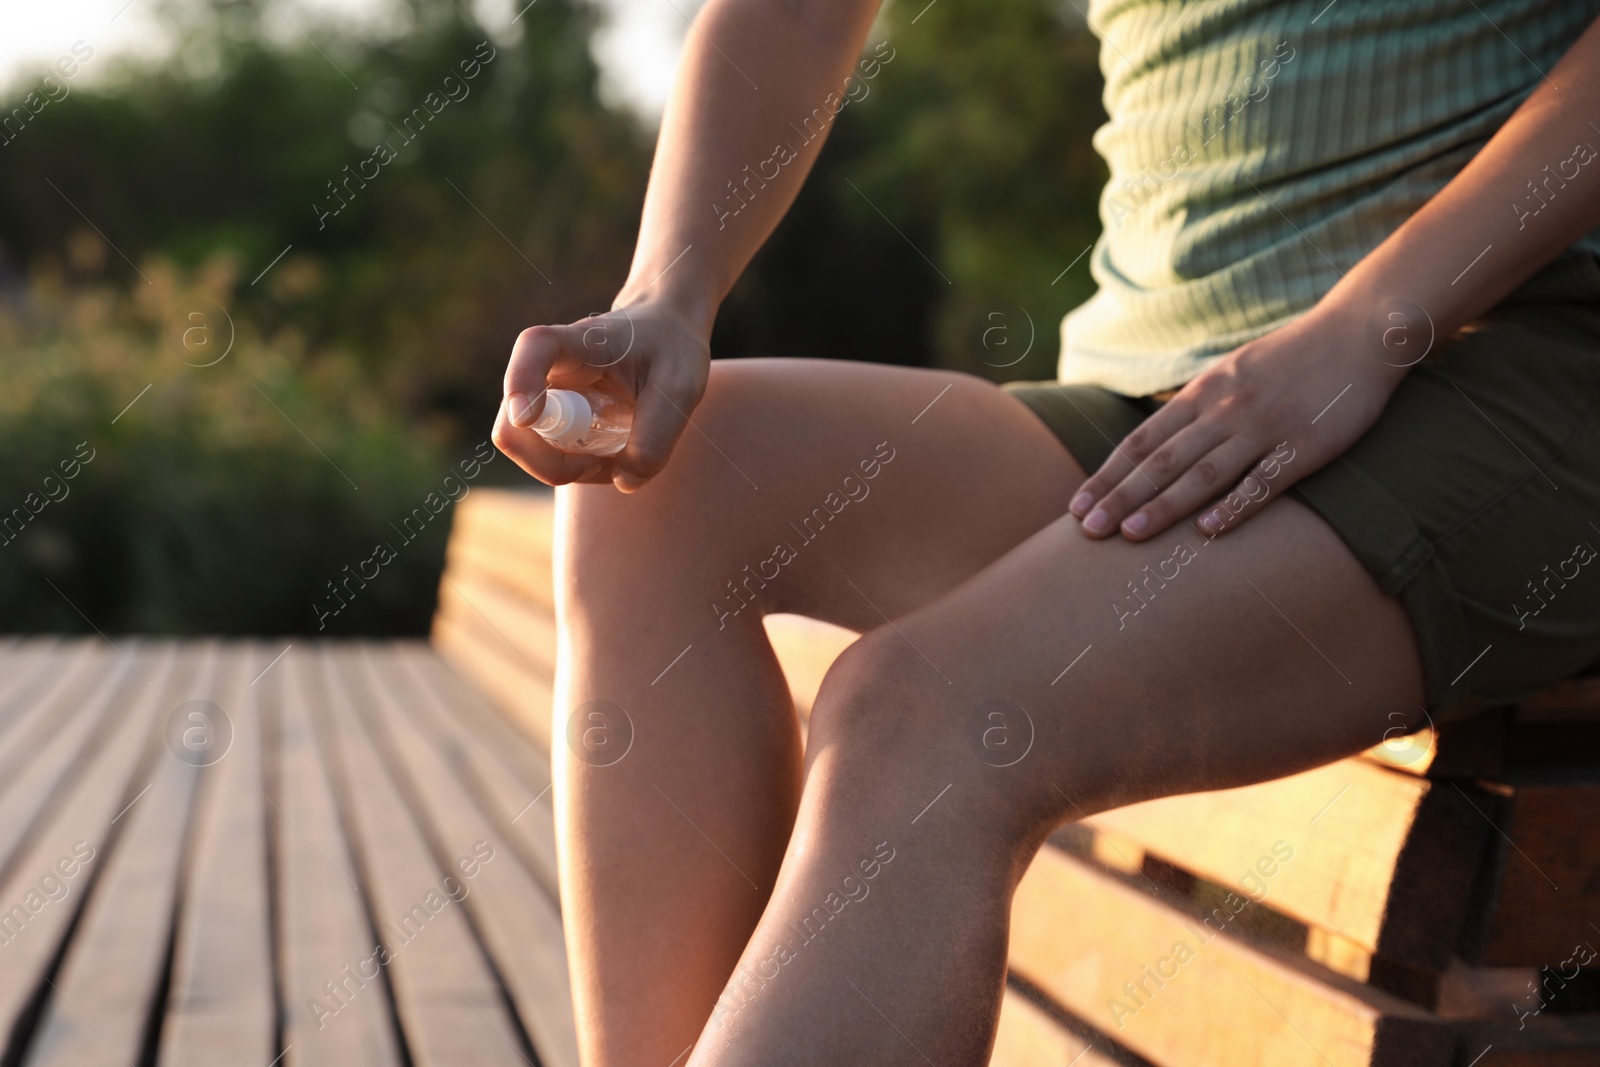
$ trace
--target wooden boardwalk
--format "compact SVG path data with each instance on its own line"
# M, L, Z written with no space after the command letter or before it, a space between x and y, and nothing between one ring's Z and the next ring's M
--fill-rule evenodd
M577 1065L556 886L547 758L421 642L293 642L276 642L105 640L97 638L0 640L0 1010L6 1067L191 1067L454 1065Z

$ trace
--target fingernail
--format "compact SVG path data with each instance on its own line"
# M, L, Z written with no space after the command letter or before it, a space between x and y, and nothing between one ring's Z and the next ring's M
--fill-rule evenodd
M533 422L531 414L531 402L525 393L513 392L506 397L507 411L513 425L524 429Z
M1069 511L1076 517L1082 518L1084 514L1094 502L1093 496L1087 492L1081 492L1073 498L1069 506Z
M1127 534L1136 536L1144 531L1149 524L1148 515L1142 512L1138 512L1123 522L1123 531Z
M1104 509L1095 509L1083 522L1083 526L1086 531L1095 535L1103 534L1109 530L1111 523L1110 517Z
M622 492L631 493L643 486L644 480L626 471L618 471L615 475L613 480L616 487Z
M1200 520L1200 524L1203 531L1213 536L1221 532L1223 521L1220 511L1214 511Z

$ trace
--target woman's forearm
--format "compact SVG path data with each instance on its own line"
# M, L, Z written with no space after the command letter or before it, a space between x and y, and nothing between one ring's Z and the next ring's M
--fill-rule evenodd
M790 205L818 153L844 96L844 83L859 55L879 0L794 0L788 3L710 0L695 20L687 38L678 77L666 107L645 202L635 257L616 306L646 299L663 300L680 308L692 321L708 330L723 297Z
M1362 316L1409 300L1425 311L1441 341L1492 306L1600 221L1600 22L1591 25L1533 93L1476 156L1447 186L1351 271L1319 304L1318 313Z

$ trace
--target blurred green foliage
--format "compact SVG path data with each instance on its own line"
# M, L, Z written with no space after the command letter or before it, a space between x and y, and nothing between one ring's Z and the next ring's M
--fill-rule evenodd
M825 356L949 367L998 380L1054 378L1060 318L1094 292L1085 257L1062 273L1098 235L1097 199L1107 171L1089 141L1103 119L1097 42L1084 26L1075 0L890 0L876 32L889 40L894 56L869 83L866 97L847 105L795 206L726 302L713 341L713 353Z
M184 314L174 328L168 308L226 292L231 273L219 259L189 278L158 258L142 268L152 281L127 295L112 287L84 290L41 284L32 289L28 315L0 316L0 344L7 353L6 388L0 391L0 453L4 458L0 600L9 629L78 631L93 623L108 632L285 633L316 630L312 601L335 604L326 588L384 539L399 547L398 557L327 625L330 633L416 633L426 630L447 527L433 522L410 544L390 530L437 488L449 450L440 427L420 428L365 386L351 360L312 360L290 345L269 346L245 324L229 330L225 318L203 319L212 347L232 342L225 359L212 366L192 366L176 358L167 338L190 321Z
M580 0L541 0L492 43L494 57L375 178L345 189L349 207L322 219L340 182L413 110L489 38L465 2L398 0L377 29L313 25L295 8L302 39L268 0L169 0L164 8L179 46L167 62L129 61L51 105L0 151L0 514L20 506L86 440L96 458L0 552L0 628L253 634L317 631L313 602L487 437L505 358L518 329L607 308L630 259L653 136L601 101L588 43L597 16ZM805 192L727 301L712 341L715 356L788 355L944 365L1000 378L1052 376L1059 316L1092 291L1084 263L1055 279L1096 234L1095 199L1104 173L1088 142L1101 117L1094 43L1072 10L1037 0L944 0L887 7L879 23L895 54L841 116ZM446 526L437 522L327 625L330 633L422 633L431 613ZM172 345L173 321L201 298L227 309L235 346L215 367L189 366ZM477 482L528 483L504 460L489 464Z

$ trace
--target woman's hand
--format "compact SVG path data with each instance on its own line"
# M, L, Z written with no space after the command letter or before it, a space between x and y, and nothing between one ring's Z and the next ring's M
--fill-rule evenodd
M530 474L549 485L611 481L623 492L635 491L662 469L707 386L709 357L708 329L665 303L647 299L563 326L535 326L521 332L515 344L504 379L504 396L491 437L498 448ZM578 389L599 385L634 401L633 425L625 449L612 458L560 452L529 427L542 411L547 387Z
M1341 455L1375 422L1413 357L1430 340L1393 324L1356 322L1350 313L1313 312L1220 358L1130 434L1075 496L1069 508L1090 537L1101 538L1119 530L1129 540L1142 542L1209 503L1198 524L1202 532L1211 537L1238 526L1278 493Z

